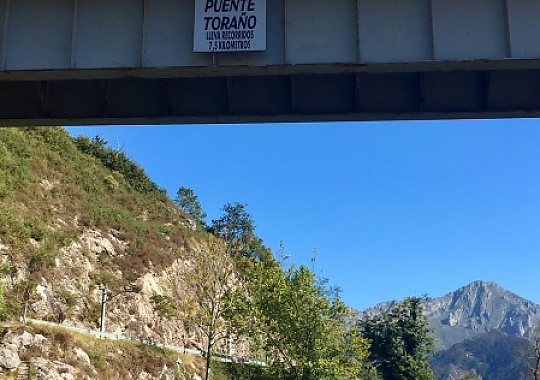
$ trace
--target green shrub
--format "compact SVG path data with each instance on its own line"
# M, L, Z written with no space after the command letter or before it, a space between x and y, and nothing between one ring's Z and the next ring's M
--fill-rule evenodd
M93 140L85 136L80 136L74 139L76 146L82 152L95 158L112 171L120 172L126 179L132 188L137 191L144 194L159 192L158 186L147 176L142 168L132 160L127 157L123 152L115 150L107 146L107 141L97 135Z
M4 286L2 282L0 282L0 321L4 321L7 319L8 315L8 310L4 297Z

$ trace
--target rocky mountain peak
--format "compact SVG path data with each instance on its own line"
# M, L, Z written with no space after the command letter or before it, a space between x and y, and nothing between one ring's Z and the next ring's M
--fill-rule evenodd
M425 304L426 312L431 316L445 315L447 317L442 323L452 326L470 323L472 320L485 319L491 316L496 309L500 309L502 305L506 309L510 306L519 303L519 297L505 290L493 282L476 281L460 288L441 297L428 300Z
M540 306L513 293L492 282L477 280L441 297L426 299L423 304L438 343L438 349L443 349L477 335L495 330L516 336L529 338L535 333L535 329L540 325ZM395 301L381 303L372 308L359 313L359 317L390 311L395 304Z
M476 306L476 302L488 302L490 299L499 297L506 298L520 298L516 295L507 291L495 283L485 281L477 280L467 285L462 287L455 291L448 294L452 296L452 301L455 302L462 300L468 303L470 307Z
M492 282L476 281L442 297L428 300L424 305L429 318L435 325L440 324L444 326L459 327L486 332L495 329L514 335L528 337L540 319L540 306L524 299Z

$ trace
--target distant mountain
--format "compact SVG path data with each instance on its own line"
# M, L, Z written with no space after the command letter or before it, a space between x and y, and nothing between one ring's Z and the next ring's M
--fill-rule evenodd
M426 298L423 305L436 339L436 353L430 361L437 380L458 380L473 369L485 380L530 380L530 361L534 354L534 349L531 341L540 326L540 306L506 290L493 282L476 281L438 298ZM358 313L358 318L374 315L383 312L388 312L395 306L397 301L391 301L378 304L374 307Z
M531 372L529 367L534 349L531 341L525 338L519 337L494 330L488 333L480 334L472 338L456 344L448 349L440 351L429 360L437 380L459 380L472 369L485 380L525 380L530 378Z
M540 305L536 304L508 291L496 284L491 282L476 281L442 297L427 300L424 306L431 325L435 330L435 335L438 341L438 348L447 348L454 344L477 335L495 330L519 337L531 338L535 329L540 326Z
M533 334L533 330L540 326L540 305L534 303L506 290L493 282L475 281L470 284L460 288L441 297L426 299L423 305L437 340L437 350L441 350L478 335L496 330L518 337L530 338ZM372 308L359 313L359 317L390 311L394 307L396 300L379 304Z

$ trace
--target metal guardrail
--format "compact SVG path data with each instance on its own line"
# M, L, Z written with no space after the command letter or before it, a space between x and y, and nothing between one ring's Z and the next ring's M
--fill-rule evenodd
M25 318L24 323L28 322L38 324L56 327L60 327L65 329L95 336L99 338L112 340L136 342L147 345L175 351L181 353L186 353L199 356L204 357L205 353L201 350L189 348L182 346L173 345L138 337L131 337L120 334L103 332L96 330L74 326L65 325L57 323L30 318ZM217 354L212 356L223 362L240 362L257 365L265 365L264 362L247 358L242 358L221 354Z
M204 354L201 350L193 349L182 346L173 345L138 337L133 337L115 333L101 332L97 330L92 330L92 329L66 325L30 318L26 318L24 322L29 322L37 324L59 327L85 334L89 334L101 338L112 340L125 341L138 342L144 344L158 347L183 353L187 353L200 356L204 356Z

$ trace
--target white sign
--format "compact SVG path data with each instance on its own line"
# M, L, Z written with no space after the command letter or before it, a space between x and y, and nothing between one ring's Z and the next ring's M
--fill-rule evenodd
M223 52L246 51L266 51L266 0L195 0L194 52Z

